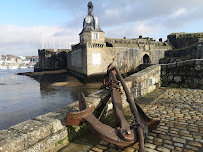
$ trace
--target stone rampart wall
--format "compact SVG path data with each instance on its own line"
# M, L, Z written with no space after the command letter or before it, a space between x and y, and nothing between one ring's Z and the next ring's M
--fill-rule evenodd
M203 58L203 42L200 42L195 45L196 46L191 46L187 48L177 49L165 51L165 53L164 58L160 59L160 64L165 64L177 62L188 60L195 59L199 59Z
M161 74L162 82L162 86L182 87L187 88L202 88L203 86L203 59L192 59L194 60L189 60L175 63L165 64L160 67L162 67Z
M152 50L152 51L141 49L132 48L124 47L107 47L103 49L99 48L94 49L88 48L87 59L87 66L88 76L92 75L103 74L101 73L106 73L107 68L110 63L112 63L119 68L119 69L122 74L127 73L131 73L137 71L137 69L139 66L139 65L144 63L144 56L148 56L150 65L151 64L158 64L160 59L164 57L164 52L167 50ZM93 54L96 54L100 56L100 63L96 64L93 63Z
M70 51L67 55L67 67L68 71L74 71L81 74L87 75L87 54L86 45L81 45L77 47L77 49Z
M127 47L131 47L135 48L141 46L145 44L146 46L146 44L150 45L155 46L160 49L161 48L165 49L167 48L165 47L169 47L167 49L170 49L172 47L166 42L164 42L156 41L151 38L143 38L129 39L125 39L109 38L105 38L105 42L111 44L115 47L120 47L118 46L123 47L121 46Z
M168 34L168 38L167 36L169 42L177 49L181 48L185 48L190 47L190 46L202 41L203 35L203 33L173 33L169 35Z
M164 52L173 48L166 42L159 42L152 40L149 38L127 39L117 39L105 38L104 43L88 42L85 44L81 43L76 45L78 47L72 46L72 51L68 53L67 58L67 69L76 73L80 73L76 75L85 75L89 77L92 76L105 74L107 69L106 69L111 62L116 66L117 66L122 74L135 72L140 64L147 63L154 64L158 64L160 59L164 57Z
M35 72L46 71L57 70L62 69L66 69L67 67L67 53L71 50L67 49L61 49L57 50L53 49L39 49L38 51L39 61L35 66Z
M68 106L56 112L51 112L44 115L39 116L31 120L26 121L16 125L6 130L0 131L0 152L15 152L19 151L26 152L34 152L38 151L43 152L53 152L57 151L67 145L68 145L70 139L74 137L80 128L80 127L75 129L70 127L65 126L65 119L70 111L78 111L78 100ZM142 96L153 91L157 87L159 86L160 78L160 66L156 65L148 68L130 76L130 77L126 78L125 80L134 98L137 98ZM104 90L101 90L85 98L88 104L93 111L102 105L102 103L106 102L109 95L108 91ZM125 107L128 105L125 94L122 95L123 107ZM112 104L109 103L108 110L112 109Z

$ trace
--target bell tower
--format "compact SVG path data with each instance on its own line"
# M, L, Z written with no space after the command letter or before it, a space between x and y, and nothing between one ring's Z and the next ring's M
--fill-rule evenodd
M83 23L83 29L79 35L80 35L80 43L92 42L92 41L96 42L97 41L104 42L104 33L103 31L99 26L98 18L94 16L94 6L91 0L88 3L88 15L84 18Z

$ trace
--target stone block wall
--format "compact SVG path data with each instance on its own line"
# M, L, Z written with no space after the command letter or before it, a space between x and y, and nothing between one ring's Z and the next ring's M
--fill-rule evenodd
M153 65L139 72L132 75L131 75L125 79L129 87L134 98L138 98L143 96L151 92L155 89L160 86L161 67L160 65Z
M87 70L88 76L91 75L95 75L103 73L103 74L106 73L107 68L110 63L112 63L116 66L117 66L120 71L122 74L134 72L136 71L140 64L143 64L144 57L146 54L149 58L151 64L158 64L160 59L164 57L164 52L167 50L152 50L144 51L143 49L131 48L123 47L119 48L115 47L107 47L105 48L88 48L87 55ZM101 62L97 64L93 64L93 54L97 54L100 56L100 60Z
M105 74L109 64L112 63L119 68L120 72L124 74L127 73L131 73L137 71L138 66L146 61L147 65L149 63L154 64L158 64L160 59L164 57L164 52L172 48L167 42L158 42L149 38L127 39L121 39L103 38L103 35L102 38L98 40L92 40L85 43L81 43L72 46L72 51L68 53L67 58L67 68L69 72L71 70L74 75L85 77L90 77L92 76ZM74 54L78 54L74 56Z
M161 69L162 86L171 86L175 87L194 88L202 88L203 86L203 59L192 59L194 60L189 60L175 63L165 64L161 66L162 70Z
M39 61L35 66L35 72L46 71L57 70L62 69L66 69L67 67L67 53L71 50L67 49L58 49L60 50L52 49L39 49L38 51Z
M71 51L67 54L67 70L70 72L74 71L73 72L82 74L87 75L87 51L85 43L84 45L79 45L76 47L73 46L71 47L75 49Z
M165 53L164 58L160 59L159 63L161 64L165 64L177 62L193 59L199 59L203 58L203 42L200 42L195 45L187 48L177 49L165 51Z
M167 42L162 42L153 40L153 39L148 37L146 38L139 38L131 39L127 39L109 38L105 37L105 41L109 46L116 47L123 47L134 48L147 50L154 49L163 49L167 50L172 48L171 47Z
M190 46L202 41L203 35L203 33L186 33L182 32L184 33L173 33L167 36L168 41L177 49L190 47Z

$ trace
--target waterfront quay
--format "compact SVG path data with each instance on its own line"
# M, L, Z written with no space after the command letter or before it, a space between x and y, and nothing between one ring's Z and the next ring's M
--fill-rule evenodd
M203 150L203 90L180 89L168 88L160 88L140 99L139 103L145 112L151 117L156 119L160 119L161 122L157 129L149 133L148 138L145 144L145 150L149 152L202 152ZM102 152L137 152L139 147L138 143L125 148L120 148L110 143L100 139L91 133L86 135L81 138L74 141L64 148L60 152ZM133 121L133 117L129 110L126 110L125 116L131 124Z

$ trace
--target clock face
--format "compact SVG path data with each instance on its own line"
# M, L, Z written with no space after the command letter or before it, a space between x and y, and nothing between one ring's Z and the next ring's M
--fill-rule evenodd
M91 16L87 16L85 19L86 22L89 23L92 21L92 17Z

